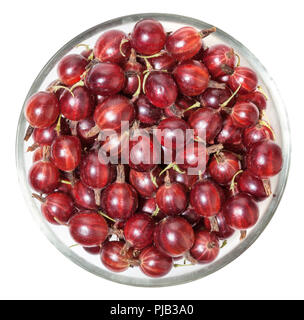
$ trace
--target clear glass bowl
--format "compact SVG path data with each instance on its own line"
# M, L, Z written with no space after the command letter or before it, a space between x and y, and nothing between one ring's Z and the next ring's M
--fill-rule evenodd
M275 212L284 191L289 171L291 144L290 146L290 134L287 114L279 93L273 80L266 70L254 55L245 47L231 36L218 29L217 32L205 39L207 45L215 43L224 43L234 48L241 58L242 65L251 66L258 74L260 84L266 92L269 98L267 112L267 116L275 130L277 143L282 147L284 159L283 169L279 175L271 180L273 193L274 196L259 204L261 216L256 226L249 231L246 239L240 242L238 233L228 240L228 244L222 249L220 255L213 263L206 265L199 265L187 268L176 268L163 278L153 279L146 277L137 268L131 269L123 273L112 273L103 267L98 256L89 255L80 246L71 248L73 241L69 236L67 228L52 226L45 221L40 212L40 205L31 196L31 190L27 180L27 174L33 156L26 153L26 147L23 139L27 126L24 114L23 108L21 112L17 131L16 148L16 160L20 184L27 203L32 214L43 232L59 251L78 265L96 275L115 282L136 286L153 287L175 285L192 281L206 276L218 270L235 259L247 249L260 235L270 221ZM137 21L143 18L154 18L160 20L167 31L175 30L185 25L190 25L200 30L211 26L207 23L187 17L168 14L159 14L135 14L111 20L98 25L82 33L66 44L55 54L41 71L30 89L26 99L39 90L44 90L52 80L57 79L56 70L56 65L63 56L70 52L80 52L81 48L75 49L76 44L85 43L93 46L99 34L109 29L117 28L129 33Z

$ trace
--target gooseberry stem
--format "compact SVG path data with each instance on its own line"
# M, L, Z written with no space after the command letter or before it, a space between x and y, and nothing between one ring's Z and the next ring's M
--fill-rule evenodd
M76 243L77 244L70 245L69 248L71 249L80 245Z
M164 52L160 51L162 52L157 53L153 55L148 56L138 55L136 56L139 58L145 59L149 59L161 56L161 54L162 56Z
M141 78L137 73L138 83L138 87L135 93L134 93L132 97L135 98L139 96L141 91Z
M81 43L79 45L78 43L75 47L75 48L84 47L85 47L86 50L89 51L92 49L89 47L89 45Z
M125 57L126 57L126 56L122 50L122 48L123 44L129 42L129 39L124 38L123 40L122 38L120 45L119 50L122 56Z
M235 181L236 177L243 172L243 170L239 170L233 177L231 181L230 188L230 189L234 195L235 192L235 188L237 184Z
M156 217L160 211L160 209L156 204L156 208L152 214L152 217Z
M270 196L272 193L271 188L271 184L269 179L262 179L263 185L265 191L267 196Z
M124 165L120 164L117 167L117 177L116 182L119 183L125 183L125 176Z
M159 187L157 183L156 178L153 174L153 169L150 173L150 177L152 182L157 189Z
M258 86L257 88L260 93L262 93L266 100L270 100L269 99L267 95L261 86Z
M240 84L238 88L236 90L230 97L230 98L227 99L224 103L220 104L221 109L222 108L225 108L230 102L237 94L241 88L242 84Z
M205 38L211 34L215 32L216 32L216 27L210 27L212 28L205 29L199 32L199 36L200 35L202 39Z
M57 85L53 87L52 86L52 91L55 92L60 89L63 89L69 92L73 97L74 99L74 94L71 89L71 88L66 87L66 86L61 85Z
M238 59L238 61L236 67L239 67L240 65L241 58L240 58L239 54L238 54L234 52L234 54Z
M271 132L273 136L274 141L275 139L275 135L274 131L268 122L264 120L259 120L259 124L268 128Z
M213 217L209 217L209 219L211 227L211 232L219 232L219 229L218 222L215 216L211 216Z
M99 208L101 201L101 197L100 199L101 195L101 190L99 189L94 189L95 201L96 204Z
M240 233L241 234L240 237L240 241L244 240L245 239L247 235L247 231L245 230L241 230Z
M194 264L190 263L192 264L174 264L174 266L175 268L180 267L185 267L194 266Z
M223 248L226 246L228 242L226 241L228 240L224 240L220 248L222 249Z
M118 222L101 211L98 211L99 214L109 220L115 223Z
M57 132L57 136L61 135L60 134L61 128L61 122L62 114L60 114L58 118L55 130Z
M41 202L42 203L43 203L47 200L46 199L42 197L42 196L35 193L32 193L32 198L33 198Z
M184 174L185 172L186 171L182 171L179 167L174 161L173 163L171 163L164 169L160 172L159 176L160 176L164 173L171 169L172 167L173 169L173 170L181 174Z
M24 137L24 141L25 141L27 142L31 136L34 130L34 129L33 127L29 125L27 129Z
M196 108L199 108L201 106L200 102L197 102L195 103L191 106L185 110L184 111L185 114L186 112Z
M73 185L72 184L70 181L66 180L60 180L61 183L69 185Z

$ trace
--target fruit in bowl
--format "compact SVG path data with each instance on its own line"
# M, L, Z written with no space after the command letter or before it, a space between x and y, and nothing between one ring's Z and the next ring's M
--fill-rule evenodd
M265 117L267 98L261 90L257 73L251 68L244 66L235 49L221 43L207 45L207 39L217 32L215 28L200 30L187 26L174 30L166 30L160 21L153 19L141 19L127 33L114 29L101 33L93 48L87 47L85 53L67 55L58 62L58 77L43 91L38 92L28 99L25 110L28 127L25 138L32 147L27 152L35 151L35 159L28 175L34 198L41 203L42 216L57 228L65 228L75 242L86 250L86 254L99 254L101 263L112 272L123 272L132 267L150 278L163 277L169 274L177 258L188 260L184 265L210 264L216 261L224 244L234 234L240 233L238 241L242 241L260 219L259 203L271 196L271 178L280 173L283 163L282 150L276 142L274 129Z

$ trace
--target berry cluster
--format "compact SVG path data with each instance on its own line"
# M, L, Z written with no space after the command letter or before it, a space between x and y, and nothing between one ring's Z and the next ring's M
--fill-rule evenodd
M138 21L129 35L119 30L109 30L100 36L93 49L87 46L81 54L68 54L58 64L58 78L43 92L36 93L26 102L25 115L29 125L25 138L34 140L27 151L34 151L32 167L29 172L29 181L34 192L32 196L41 202L41 212L49 223L68 227L71 237L89 253L100 255L103 266L116 273L137 265L146 276L159 277L166 275L174 265L174 260L185 258L191 264L208 264L216 259L223 241L239 230L243 240L247 230L255 225L260 217L257 202L264 200L271 195L270 178L279 173L282 167L282 151L276 143L272 126L264 120L267 98L259 86L257 74L249 68L240 66L240 58L231 47L221 44L206 47L203 39L216 31L215 28L199 31L191 27L183 27L173 32L166 32L160 22L150 19ZM119 160L115 163L107 161L103 155L110 155ZM146 133L135 140L139 128ZM122 162L123 157L132 154L127 164ZM181 144L176 131L183 134L184 139ZM196 174L189 174L188 170L198 168ZM129 124L127 130L121 130L124 122ZM169 154L172 160L168 163L164 160ZM191 129L194 136L185 135ZM203 130L205 139L199 135ZM143 147L137 148L139 141Z

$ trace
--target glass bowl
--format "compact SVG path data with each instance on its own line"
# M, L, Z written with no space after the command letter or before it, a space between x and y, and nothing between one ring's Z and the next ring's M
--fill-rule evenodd
M18 124L16 144L16 158L18 174L22 191L31 212L43 232L58 250L78 265L96 275L112 281L133 286L154 287L176 285L192 281L206 276L220 269L232 261L245 251L258 237L269 223L276 210L284 191L288 175L290 160L290 134L287 114L274 81L260 62L248 49L232 37L217 28L217 32L205 39L206 44L223 43L233 47L240 56L242 65L250 66L258 73L259 81L269 98L267 112L267 117L270 121L276 133L276 141L281 147L283 151L284 163L281 173L271 180L273 195L268 199L259 205L261 214L259 221L249 232L245 240L239 241L238 231L232 238L228 239L228 244L221 251L219 256L213 263L206 265L199 265L188 268L176 268L163 278L155 279L149 278L142 274L137 268L131 269L123 273L112 273L103 267L98 256L89 255L79 246L69 247L74 244L66 228L50 225L45 221L40 212L40 205L31 196L31 190L27 180L27 173L31 163L32 156L26 153L26 147L23 139L27 126L24 115L23 106ZM200 30L211 27L209 24L195 19L177 15L152 13L150 14L138 14L121 17L100 24L80 34L61 48L50 60L41 71L29 91L26 99L39 90L44 90L52 80L57 79L56 70L56 65L63 56L70 52L80 52L81 48L75 49L76 44L87 43L92 47L99 35L108 29L117 28L127 33L131 31L134 24L142 18L153 18L161 21L167 31L175 30L185 25L190 25Z

